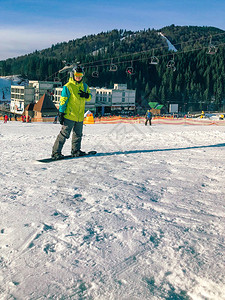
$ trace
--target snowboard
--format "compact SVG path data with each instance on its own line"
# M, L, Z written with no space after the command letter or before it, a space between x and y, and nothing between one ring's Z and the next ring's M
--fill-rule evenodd
M85 155L77 157L72 157L71 155L67 155L61 158L62 159L55 160L51 158L48 158L37 160L37 162L45 163L56 162L61 160L65 160L74 159L80 158L88 156L92 156L98 153L96 152L98 151L90 151L85 154Z

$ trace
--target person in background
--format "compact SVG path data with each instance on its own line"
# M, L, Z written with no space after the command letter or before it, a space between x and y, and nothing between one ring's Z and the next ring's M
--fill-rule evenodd
M57 123L58 116L56 115L53 122L54 124L58 124Z
M5 115L4 118L4 123L7 123L8 119L8 115Z
M71 131L73 131L72 136L72 140L71 153L72 157L76 157L85 155L85 152L81 151L81 144L83 128L84 113L85 107L85 102L91 100L92 96L89 87L83 81L84 72L82 66L78 66L73 69L73 76L69 80L64 86L61 94L59 110L59 121L62 126L61 130L57 137L52 149L52 153L51 157L55 160L63 158L62 149L66 140L69 139Z
M145 122L145 126L147 126L148 121L150 126L151 126L152 114L150 110L149 109L146 113L145 118L146 119Z

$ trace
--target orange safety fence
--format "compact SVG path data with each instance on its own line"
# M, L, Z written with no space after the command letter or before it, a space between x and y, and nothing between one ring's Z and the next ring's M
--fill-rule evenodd
M185 118L157 117L153 117L152 120L152 124L158 124L179 125L210 125L225 126L225 120L221 120L201 119ZM146 118L142 117L127 117L115 116L111 116L109 117L93 118L88 117L84 119L84 124L116 124L120 123L139 124L144 124ZM31 122L48 122L53 123L54 121L54 117L44 117L42 118L33 118L32 117ZM22 118L18 116L17 121L22 121ZM1 115L0 120L4 120L3 115L2 117ZM11 121L15 121L14 117L13 119L12 117Z
M215 125L224 126L225 124L225 120L219 120L201 119L181 118L161 117L154 117L152 120L152 124L158 124L179 125ZM110 118L96 118L94 123L105 124L128 123L144 123L146 118L142 117L127 118L119 117L112 117Z
M202 119L184 118L168 118L162 117L164 118L154 118L152 121L153 124L160 124L179 125L213 125L224 126L225 124L225 120L220 120Z

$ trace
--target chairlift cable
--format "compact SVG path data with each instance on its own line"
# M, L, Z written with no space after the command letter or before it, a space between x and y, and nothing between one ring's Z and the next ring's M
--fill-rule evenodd
M148 53L154 50L161 50L165 48L168 49L168 46L162 46L160 47L154 48L150 50L146 50L132 53L127 53L120 56L114 57L110 59L120 59L124 57L128 57L133 55L139 55L143 54ZM208 37L202 37L197 39L189 41L177 43L178 44L173 44L174 47L179 45L191 43L198 42L196 41L203 40L201 41L208 39ZM100 60L96 61L93 61L92 64L95 64L100 63L106 61L107 61L111 58L108 58ZM224 35L225 33L224 31L223 33L219 33L214 35L210 35L210 36L215 37L215 36ZM83 66L91 64L89 63L84 63ZM178 53L182 53L182 50L181 52ZM106 63L105 65L107 65Z

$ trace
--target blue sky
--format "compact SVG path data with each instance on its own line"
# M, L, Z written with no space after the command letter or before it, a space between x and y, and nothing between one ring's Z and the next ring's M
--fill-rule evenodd
M225 0L161 0L157 1L149 0L116 0L112 1L100 0L72 0L68 1L62 0L0 0L0 60L30 53L36 50L41 50L59 42L67 41L82 37L85 35L93 34L114 29L141 30L151 28L159 29L172 24L179 25L213 26L225 30Z

